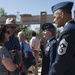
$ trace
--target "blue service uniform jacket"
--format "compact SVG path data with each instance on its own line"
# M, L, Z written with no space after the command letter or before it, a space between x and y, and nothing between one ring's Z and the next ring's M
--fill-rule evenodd
M64 29L59 38L59 43L57 51L57 53L55 61L52 65L49 72L49 75L75 75L75 22L72 20L68 22L67 25L64 26Z
M48 75L50 64L52 64L54 61L56 54L57 42L57 41L54 36L49 40L49 43L47 43L45 49L44 48L43 53L42 66L42 70L41 75Z

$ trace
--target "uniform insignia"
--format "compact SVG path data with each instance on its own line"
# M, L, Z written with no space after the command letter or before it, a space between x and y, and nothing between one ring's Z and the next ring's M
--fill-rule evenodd
M0 46L1 49L3 47L1 46Z
M49 51L50 47L49 45L46 49L46 51Z
M62 55L66 53L67 48L68 44L65 39L62 39L60 42L58 49L59 50L57 50L59 55Z

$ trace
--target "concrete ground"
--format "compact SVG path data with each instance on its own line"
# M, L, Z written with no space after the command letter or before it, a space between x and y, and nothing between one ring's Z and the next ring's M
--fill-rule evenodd
M38 75L41 75L41 66L38 70ZM31 72L33 71L29 71L28 75L36 75Z
M41 68L42 58L39 58L38 65L38 75L41 75ZM32 72L32 68L31 66L28 70L28 75L34 75Z

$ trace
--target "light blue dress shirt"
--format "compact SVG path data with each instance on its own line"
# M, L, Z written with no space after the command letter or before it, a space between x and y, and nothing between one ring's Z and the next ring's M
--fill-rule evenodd
M31 48L30 47L29 43L24 41L23 43L24 47L24 53L25 55L28 51L32 52ZM22 42L20 42L20 52L22 52Z

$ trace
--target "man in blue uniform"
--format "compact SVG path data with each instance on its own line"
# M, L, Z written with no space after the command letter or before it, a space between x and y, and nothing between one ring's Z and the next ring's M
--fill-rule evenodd
M73 2L67 1L66 2L62 2L57 4L53 6L52 5L52 10L54 18L53 22L58 26L56 27L60 27L63 26L63 30L61 34L60 34L58 46L57 51L55 62L52 64L49 72L49 75L75 75L75 22L72 18L72 15L71 10L73 6Z
M49 65L51 65L54 61L56 56L57 42L56 38L55 37L56 33L56 29L54 25L50 23L46 23L42 25L42 29L43 31L42 32L43 36L46 40L46 44L44 48L44 50L42 50L43 55L42 64L42 70L41 75L48 75L49 69L50 68Z

